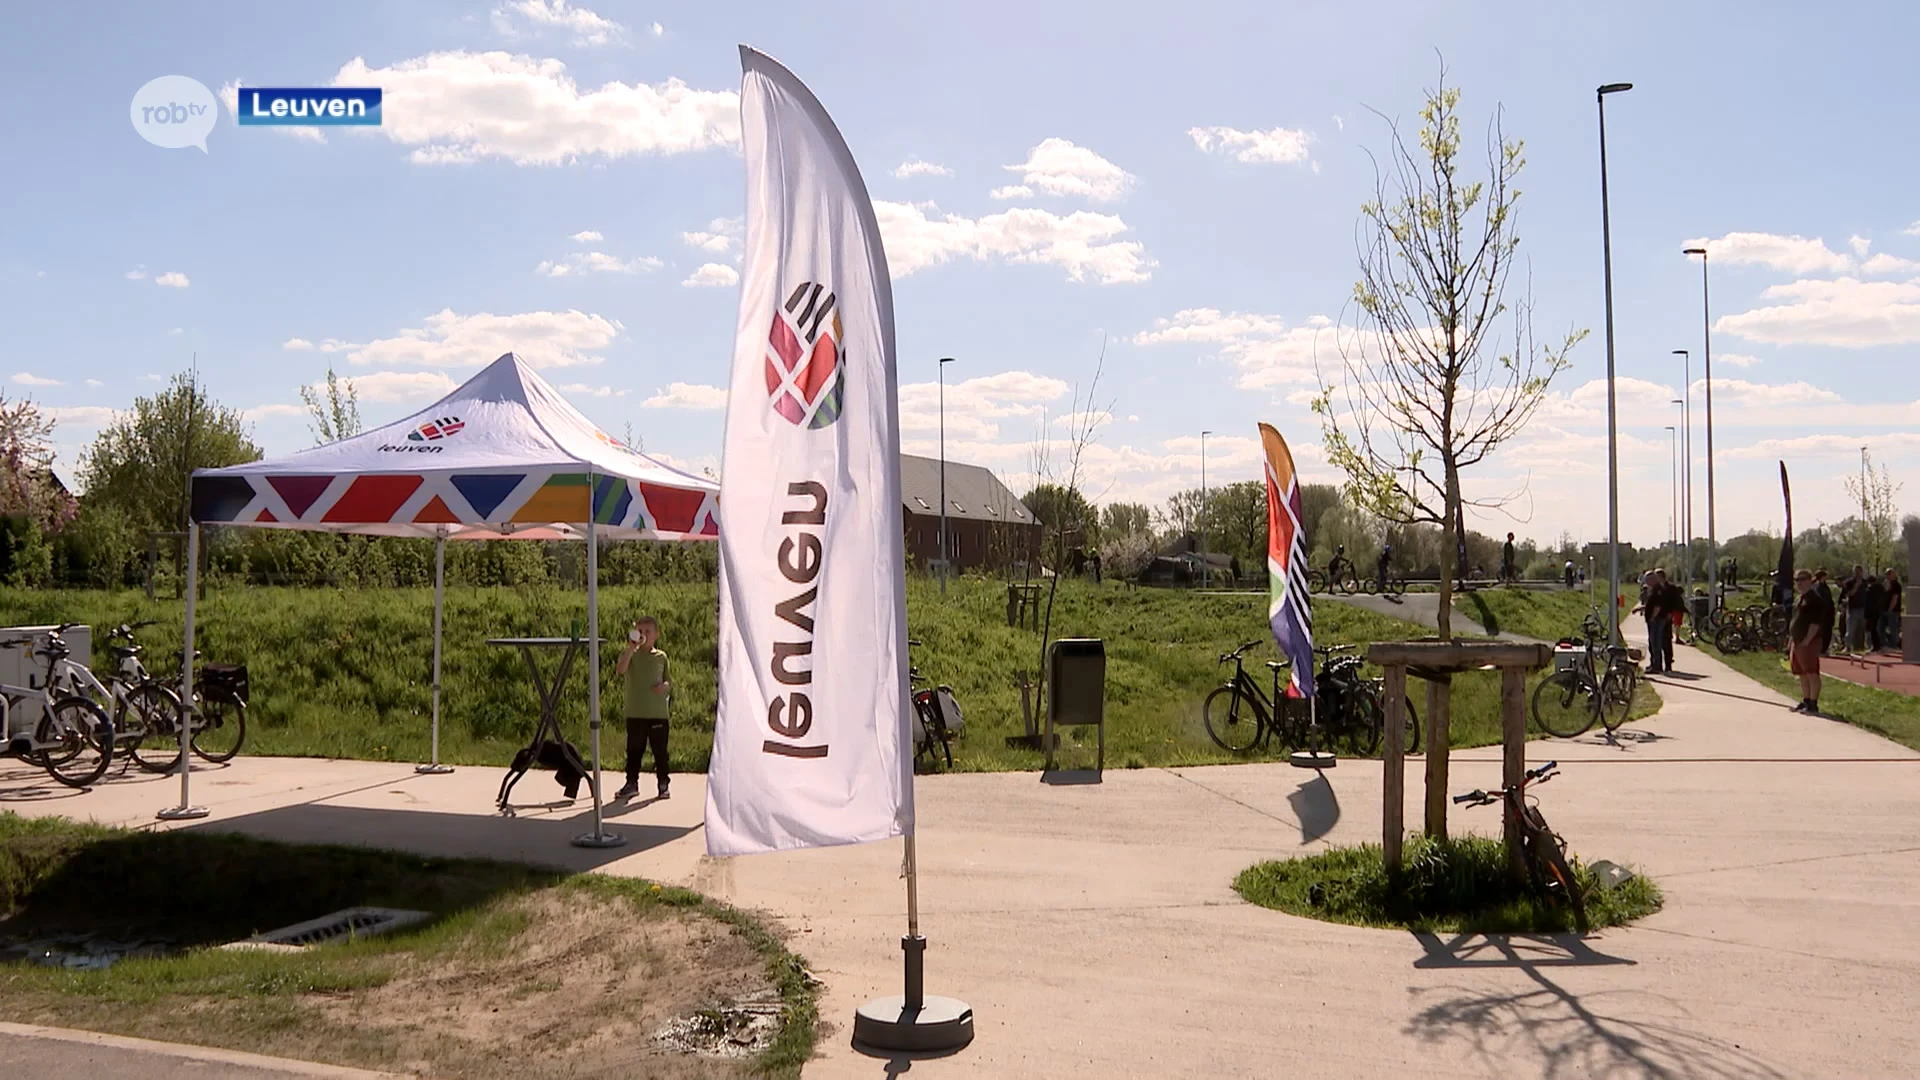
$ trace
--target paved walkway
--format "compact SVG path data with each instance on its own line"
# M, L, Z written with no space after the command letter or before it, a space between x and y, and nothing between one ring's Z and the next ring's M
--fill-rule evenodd
M375 763L252 759L196 774L196 797L214 816L191 826L302 841L361 842L424 852L505 857L680 883L777 915L826 987L821 1015L834 1025L808 1078L1181 1076L1821 1078L1914 1077L1920 1048L1911 1010L1920 997L1920 755L1845 725L1788 713L1785 699L1687 649L1681 678L1661 679L1666 708L1615 746L1594 738L1531 745L1530 759L1559 758L1563 775L1539 790L1543 808L1582 856L1626 862L1653 875L1667 892L1667 908L1638 926L1586 938L1438 937L1324 924L1244 905L1230 889L1234 875L1253 861L1379 838L1381 765L1350 761L1318 778L1282 764L1113 771L1100 783L1047 783L1033 773L932 776L919 783L921 884L930 991L964 998L978 1010L974 1046L946 1059L889 1062L861 1056L849 1044L851 1012L862 999L897 991L904 901L897 842L718 861L702 856L702 777L676 777L674 800L629 808L611 819L634 843L611 853L569 847L588 822L579 809L528 809L509 819L490 812L498 769L465 769L440 778ZM63 799L23 774L0 774L0 806L143 826L175 794L171 781L132 777ZM1453 790L1498 783L1496 747L1456 753ZM1454 827L1497 833L1494 810L1457 812ZM1408 763L1408 822L1419 821L1421 765ZM556 790L539 774L520 785L528 801Z
M1436 627L1439 607L1437 592L1408 592L1395 597L1373 594L1315 594L1315 601L1327 600L1347 604L1428 627ZM1484 627L1474 618L1455 609L1451 623L1453 633L1459 636L1484 635ZM1494 636L1502 640L1528 642L1538 640L1516 633L1503 631Z

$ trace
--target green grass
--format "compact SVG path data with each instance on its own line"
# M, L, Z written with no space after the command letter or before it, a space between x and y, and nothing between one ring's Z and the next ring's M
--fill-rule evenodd
M1469 631L1477 628L1487 633L1513 633L1549 642L1577 633L1592 604L1605 597L1587 590L1531 589L1495 587L1455 595L1454 611L1470 620ZM1605 619L1605 607L1598 608L1601 619Z
M1875 733L1907 747L1920 751L1920 697L1855 684L1828 675L1823 678L1819 704L1822 715L1834 720L1840 720ZM1790 671L1785 653L1751 651L1734 654L1724 653L1707 644L1702 649L1736 670L1796 701L1802 696L1798 679ZM1831 671L1831 660L1825 666Z
M1413 837L1404 848L1402 873L1396 883L1386 875L1379 845L1336 848L1308 856L1256 864L1238 875L1234 888L1248 902L1299 916L1352 925L1436 932L1556 932L1572 929L1569 914L1557 904L1549 904L1508 873L1504 846L1499 840L1470 836L1441 840ZM1637 875L1614 889L1601 888L1588 867L1573 857L1574 870L1584 892L1590 926L1594 929L1623 924L1660 909L1662 892L1650 880Z
M687 890L634 879L565 875L506 863L430 858L356 848L282 844L202 831L128 832L52 818L27 819L0 811L0 936L18 939L80 931L118 941L161 936L183 950L176 955L121 960L105 970L74 970L0 962L0 995L13 1019L47 1018L66 1026L178 1040L182 1013L195 1017L185 1037L211 1045L306 1056L377 1068L410 1067L380 1035L352 1031L315 1009L318 1002L376 988L424 963L511 959L535 944L539 932L524 902L552 892L565 905L597 900L632 920L704 919L738 937L764 961L766 975L786 1005L783 1026L772 1047L755 1063L756 1071L792 1078L811 1054L818 1028L815 990L802 962L753 916ZM288 954L221 950L208 947L359 904L427 910L436 918L410 931Z
M211 592L198 608L199 646L209 660L246 662L253 690L246 753L401 761L424 761L429 754L431 590L354 590L238 588ZM1117 768L1242 761L1211 743L1202 721L1203 698L1228 674L1216 657L1247 640L1267 642L1249 654L1250 672L1270 686L1262 661L1272 658L1264 594L1209 594L1063 582L1054 607L1053 637L1099 637L1107 641L1107 762ZM585 613L583 591L542 588L458 588L447 591L441 758L463 765L503 766L528 737L538 713L518 651L485 645L489 636L562 635ZM954 749L958 770L1039 769L1041 753L1005 747L1004 738L1024 731L1015 673L1037 674L1040 639L1034 631L1006 626L1004 584L975 578L954 581L944 598L932 580L912 578L908 589L910 633L927 644L913 658L932 681L952 685L967 715L967 736ZM671 756L674 770L704 771L710 754L715 694L716 595L710 583L604 588L600 606L604 635L617 639L630 617L646 611L660 618L675 685ZM175 670L182 612L176 601L149 602L134 592L0 590L0 607L17 623L82 621L102 630L124 621L159 620L141 635L154 670ZM1455 678L1451 743L1461 748L1498 742L1498 676L1476 671ZM1318 642L1365 642L1425 637L1432 631L1343 604L1323 603L1315 609ZM561 706L563 728L585 749L585 697L581 663ZM603 654L605 716L617 721L620 701L611 645ZM1092 732L1071 733L1062 764L1091 764ZM606 731L604 759L617 765L624 757L618 725ZM1275 745L1256 757L1280 757L1286 749Z

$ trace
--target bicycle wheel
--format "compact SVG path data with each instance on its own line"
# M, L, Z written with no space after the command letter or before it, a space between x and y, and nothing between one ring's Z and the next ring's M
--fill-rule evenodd
M194 753L211 763L219 764L229 761L239 752L245 741L245 705L237 699L223 695L204 697L195 708L191 719L190 744Z
M1600 721L1609 734L1621 726L1629 719L1639 678L1632 668L1623 666L1610 669L1603 680L1600 695Z
M1310 569L1308 575L1309 593L1323 593L1328 591L1328 583L1326 575L1322 571L1315 569Z
M98 780L110 765L114 743L113 724L103 709L89 699L69 697L54 703L42 718L34 734L41 763L55 780L70 787L86 787Z
M1713 635L1713 644L1716 649L1726 654L1738 654L1746 648L1745 636L1740 627L1734 622L1723 622Z
M1252 703L1244 700L1239 687L1229 684L1216 688L1206 699L1203 710L1205 725L1209 735L1220 748L1233 753L1245 753L1258 743L1261 732L1261 724Z
M1422 726L1410 695L1406 695L1404 703L1406 722L1406 730L1404 746L1404 753L1414 753L1418 751L1422 732Z
M1535 724L1549 734L1564 738L1577 737L1589 729L1599 718L1599 690L1576 671L1560 671L1539 683L1532 697L1532 713Z
M178 742L180 706L178 697L173 691L157 683L148 683L133 688L122 701L116 717L117 745L124 748L141 769L148 772L163 773L175 770L180 754Z
M1385 722L1385 709L1379 694L1371 684L1363 684L1350 692L1347 709L1346 740L1352 753L1357 756L1376 757L1383 738Z
M1343 567L1339 573L1334 583L1339 590L1349 595L1357 594L1360 590L1359 578L1351 567Z
M1573 871L1565 856L1561 841L1548 827L1538 809L1529 807L1527 816L1534 836L1530 847L1544 880L1544 891L1548 897L1565 905L1571 914L1576 931L1581 934L1588 933L1590 926L1584 903L1584 896Z

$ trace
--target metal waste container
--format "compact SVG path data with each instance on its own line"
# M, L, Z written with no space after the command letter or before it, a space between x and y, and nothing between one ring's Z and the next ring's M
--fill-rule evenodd
M1703 625L1710 618L1711 600L1707 595L1695 595L1689 598L1691 616L1696 625Z
M1046 768L1053 769L1056 744L1053 732L1056 727L1092 725L1097 729L1097 771L1104 771L1104 695L1105 659L1103 639L1057 639L1049 649L1046 736L1044 741L1047 753Z

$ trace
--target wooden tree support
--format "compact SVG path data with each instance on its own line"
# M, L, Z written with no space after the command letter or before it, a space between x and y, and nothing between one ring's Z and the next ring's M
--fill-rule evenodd
M1406 684L1409 673L1427 682L1426 705L1425 832L1429 837L1446 837L1451 675L1463 671L1497 669L1502 672L1501 703L1504 784L1518 784L1525 769L1526 717L1525 684L1527 673L1552 663L1552 647L1534 643L1417 641L1373 643L1366 658L1384 669L1385 719L1383 758L1383 858L1388 873L1398 873L1402 862L1405 784L1404 747ZM1521 867L1519 822L1508 816L1503 831L1510 864L1517 873Z

